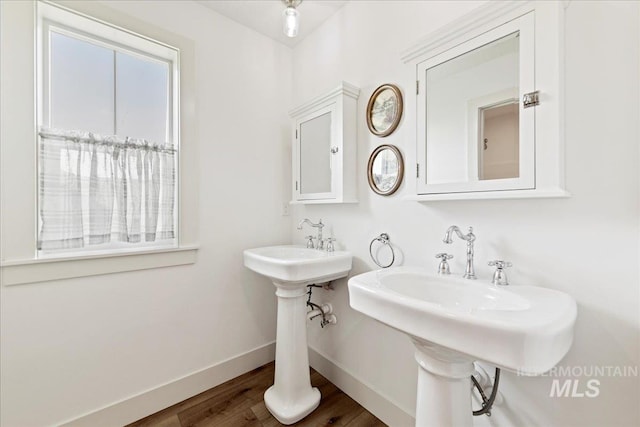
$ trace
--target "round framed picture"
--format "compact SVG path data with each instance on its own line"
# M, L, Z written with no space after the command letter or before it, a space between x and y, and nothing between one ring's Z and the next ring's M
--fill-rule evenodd
M396 85L390 84L383 84L376 89L371 96L368 103L366 113L367 124L370 131L374 134L381 137L386 137L395 131L401 119L403 110L403 101L401 91Z

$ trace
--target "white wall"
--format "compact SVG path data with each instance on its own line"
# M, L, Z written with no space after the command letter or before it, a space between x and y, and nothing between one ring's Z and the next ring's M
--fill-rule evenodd
M197 145L198 159L185 171L198 188L200 253L194 265L1 288L1 424L6 427L57 424L215 364L272 341L275 337L275 300L270 282L242 268L241 249L303 239L294 226L302 217L323 218L340 245L355 253L354 274L375 268L368 255L369 240L385 230L400 252L400 264L436 267L435 253L447 248L456 254L452 269L462 271L464 246L459 242L445 248L440 239L448 225L476 226L478 273L486 277L491 273L483 262L499 256L515 263L509 274L513 283L533 283L570 292L580 303L575 343L562 365L640 365L639 318L639 170L638 3L573 2L567 11L567 151L567 185L574 197L564 200L465 201L426 203L403 201L404 187L394 196L383 198L368 190L364 169L370 152L380 143L393 143L406 153L415 144L415 131L402 123L394 134L382 140L368 133L363 113L369 96L380 83L395 82L403 88L405 97L412 96L413 80L399 59L400 51L433 30L477 6L480 2L351 1L293 52L192 2L108 2L108 7L144 24L148 22L194 41L196 68L192 83L196 92L197 124L192 142ZM359 205L295 206L291 218L280 217L281 201L289 199L290 155L288 109L334 87L342 79L360 86L358 154ZM316 291L313 299L333 301L340 324L322 330L315 324L309 329L311 346L409 413L414 411L416 372L412 346L404 336L349 309L345 279L332 292ZM506 373L501 387L507 402L476 423L500 426L632 426L640 424L638 378L602 378L599 398L549 398L551 378L519 378ZM2 218L16 217L16 207L3 202L8 191L27 204L34 179L9 173L2 167ZM30 23L26 2L0 2L3 27L2 51L13 40L5 34ZM21 82L3 80L1 91L13 107L7 116L18 124L30 101L14 90ZM20 155L22 141L2 139L3 154ZM32 135L32 128L23 128L23 135Z
M177 1L139 2L107 2L101 6L71 2L67 5L98 10L155 31L159 28L190 40L195 50L195 67L184 83L194 90L193 104L184 106L187 114L197 114L194 129L184 129L183 147L197 153L190 164L183 165L186 181L197 188L190 218L199 218L197 240L200 246L197 263L191 265L0 288L1 308L1 426L22 427L58 424L154 388L269 343L275 339L275 296L271 282L243 268L241 249L290 241L290 217L281 217L282 200L289 200L290 159L289 122L286 112L290 105L291 50L194 2ZM17 204L2 202L3 229L19 226L20 203L33 203L33 176L21 177L23 153L32 140L33 130L29 124L31 95L11 88L33 85L28 67L21 76L2 81L4 127L11 123L28 138L2 138L3 155L11 154L16 167L3 163L2 192L8 197L23 193ZM2 2L2 51L33 32L32 2ZM11 61L29 59L31 44L22 44L24 57L2 58ZM16 248L3 241L3 257L9 256ZM32 232L23 239L32 239Z
M489 259L502 258L515 263L509 273L512 283L527 283L563 290L577 298L579 311L574 344L561 366L640 366L639 217L639 19L638 2L571 1L566 10L566 180L571 199L463 201L421 203L403 200L404 186L393 197L379 197L369 190L364 172L370 152L381 143L396 144L406 154L415 145L415 131L403 122L395 133L383 139L371 135L366 128L364 110L371 92L382 83L398 83L406 97L414 96L412 77L400 60L400 52L429 32L471 9L479 3L455 2L350 1L337 14L293 50L294 104L298 104L345 80L362 88L358 109L358 204L295 206L292 224L305 217L322 218L340 245L356 254L352 275L375 268L367 253L370 240L385 231L402 253L401 263L436 269L435 253L447 250L455 254L451 269L463 272L464 244L458 241L446 247L441 240L448 225L475 226L477 270L480 276L490 277ZM310 345L352 375L413 415L417 369L410 341L401 334L349 309L346 280L341 280L333 292L319 291L314 299L332 301L340 324L331 328L310 327ZM506 373L500 386L506 402L492 411L492 418L478 417L473 421L478 425L511 426L640 426L638 378L601 378L600 395L596 398L550 398L551 377L525 378ZM294 242L303 243L303 233L292 228Z

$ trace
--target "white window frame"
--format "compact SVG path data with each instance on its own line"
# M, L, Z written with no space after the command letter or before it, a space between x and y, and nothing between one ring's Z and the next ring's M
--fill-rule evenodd
M11 9L16 22L6 26L8 13L0 16L3 26L12 37L0 39L2 59L13 58L1 62L2 74L12 81L3 79L0 97L3 105L11 105L11 111L2 110L2 153L0 174L6 184L8 176L21 181L19 190L3 192L3 206L11 206L2 217L2 250L0 254L0 286L24 285L66 279L192 264L196 263L198 248L198 208L196 188L198 173L198 140L194 131L198 124L197 114L192 108L180 108L181 105L194 105L196 101L195 81L195 43L190 39L147 22L134 19L129 15L89 2L76 3L70 8L51 4L45 1L3 3L3 10ZM180 126L175 126L173 130L179 137L175 142L180 154L176 172L176 188L181 187L179 196L176 200L176 219L179 246L174 248L147 248L124 252L102 254L90 251L79 256L71 256L67 253L57 258L42 259L37 257L38 219L37 199L38 157L37 144L42 115L37 106L39 85L43 83L38 68L40 58L38 50L42 27L38 25L42 11L47 9L55 13L60 10L89 19L110 28L153 41L167 49L177 45L179 54L173 81L176 86L175 117L179 117ZM186 170L184 164L194 165Z
M156 249L164 250L179 247L180 243L179 221L180 211L180 170L180 154L179 67L179 49L127 30L59 6L38 1L36 9L37 13L36 62L37 86L36 90L37 104L36 125L38 130L51 125L50 66L51 33L54 32L132 56L163 63L169 65L169 74L167 132L167 141L171 142L176 150L175 165L176 170L174 220L175 239L170 241L144 242L133 244L119 243L103 244L79 249L47 251L38 250L35 258L42 259L70 258L116 254L138 253ZM39 210L40 201L38 196L36 204L38 223L37 223L36 237L42 225ZM40 194L39 179L37 193ZM38 146L42 140L38 137ZM156 141L162 144L166 141Z

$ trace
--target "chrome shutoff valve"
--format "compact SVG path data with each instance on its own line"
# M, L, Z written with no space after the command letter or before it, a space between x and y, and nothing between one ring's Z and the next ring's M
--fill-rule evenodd
M506 273L503 268L511 267L512 263L507 261L499 260L493 260L488 263L489 266L495 266L496 270L493 275L492 284L497 285L505 286L509 284Z
M453 255L452 255L445 253L438 253L435 257L440 259L441 260L438 267L438 274L446 275L450 274L450 268L448 262L448 260L453 258Z

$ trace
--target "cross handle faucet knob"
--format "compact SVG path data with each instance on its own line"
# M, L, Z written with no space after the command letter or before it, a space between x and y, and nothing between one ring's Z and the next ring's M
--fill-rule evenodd
M504 270L504 268L513 266L511 262L500 260L493 260L488 263L489 266L495 266L496 270L493 275L492 284L497 285L505 286L509 284L506 273Z
M311 235L306 236L305 237L307 240L306 247L309 248L313 249L314 248L314 244L313 239L314 241L315 237Z
M441 274L446 275L450 274L450 269L449 265L447 261L448 260L453 258L453 255L452 255L445 253L439 253L434 257L441 259L441 260L438 267L438 274Z
M335 248L334 247L334 243L332 243L336 241L336 239L332 237L330 237L326 239L326 251L329 252L334 252Z
M503 269L508 267L512 267L512 263L510 262L505 261L501 260L493 260L488 263L489 266L496 266L497 269Z

